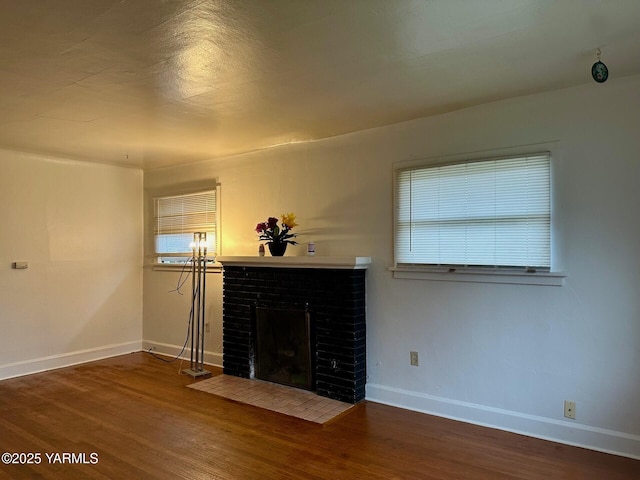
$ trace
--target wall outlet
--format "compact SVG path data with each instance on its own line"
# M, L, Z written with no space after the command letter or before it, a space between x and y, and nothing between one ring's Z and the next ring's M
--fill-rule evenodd
M566 418L575 419L576 417L576 402L567 400L565 400L564 403L564 415Z
M418 352L414 351L411 351L410 354L410 364L413 366L419 366L419 361Z

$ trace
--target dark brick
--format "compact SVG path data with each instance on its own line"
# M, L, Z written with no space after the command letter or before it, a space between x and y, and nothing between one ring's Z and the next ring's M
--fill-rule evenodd
M223 274L223 366L226 374L248 378L253 354L255 307L294 309L303 309L308 305L315 334L314 346L316 361L316 391L319 395L351 403L355 403L364 399L366 376L366 343L365 270L264 268L258 267L225 267Z

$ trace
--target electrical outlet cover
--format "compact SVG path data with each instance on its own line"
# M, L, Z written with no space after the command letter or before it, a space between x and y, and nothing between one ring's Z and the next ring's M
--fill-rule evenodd
M564 415L566 418L575 419L576 417L576 402L572 401L565 400L564 405Z

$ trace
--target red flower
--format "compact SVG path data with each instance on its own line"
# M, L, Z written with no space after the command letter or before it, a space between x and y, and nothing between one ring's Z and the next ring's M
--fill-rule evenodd
M260 233L266 230L267 228L267 224L265 223L258 223L255 230L258 233Z
M267 228L272 229L277 226L278 220L277 218L273 217L269 217L267 221Z

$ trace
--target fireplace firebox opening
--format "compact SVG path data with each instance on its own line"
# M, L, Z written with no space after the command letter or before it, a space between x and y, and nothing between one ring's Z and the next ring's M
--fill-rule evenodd
M315 372L311 317L308 309L286 309L261 307L255 306L256 335L255 356L254 361L256 378L308 390L315 390Z

